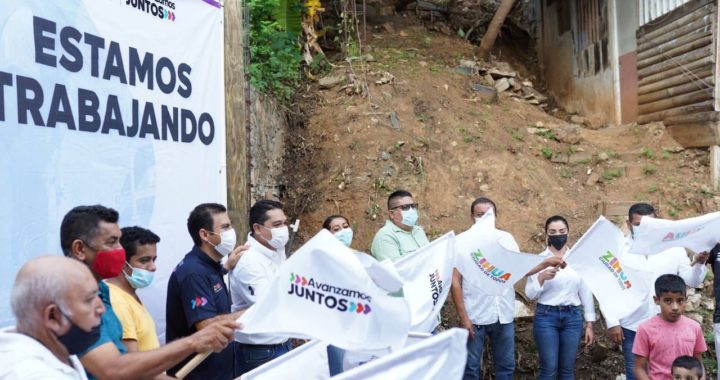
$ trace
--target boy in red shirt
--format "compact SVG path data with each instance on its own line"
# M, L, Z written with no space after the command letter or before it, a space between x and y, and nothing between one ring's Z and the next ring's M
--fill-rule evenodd
M686 285L681 277L671 274L661 275L656 281L654 301L660 308L661 312L639 326L633 346L634 361L635 365L633 372L637 380L671 380L671 366L674 359L682 355L692 356L701 361L702 353L708 350L699 324L683 315L686 302Z

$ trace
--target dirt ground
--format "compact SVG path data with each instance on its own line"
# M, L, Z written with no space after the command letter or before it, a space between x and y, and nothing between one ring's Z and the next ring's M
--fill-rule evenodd
M551 133L534 134L527 129L541 127L554 131L568 124L569 116L549 105L549 113L538 106L502 93L497 101L483 102L469 86L484 83L479 75L468 76L456 71L460 60L473 58L473 46L459 37L430 31L412 18L396 16L387 26L373 26L363 51L372 55L373 61L337 62L333 73L347 79L335 88L323 89L312 83L297 94L295 109L301 110L289 137L283 197L289 216L303 220L298 239L300 243L317 233L326 215L341 214L349 218L355 231L354 248L368 251L373 235L385 222L386 198L395 189L411 190L420 206L420 224L431 239L451 230L461 232L471 225L469 205L478 196L488 196L498 204L498 227L511 232L524 252L541 252L544 248L542 226L545 219L554 214L564 215L570 222L571 244L603 213L605 201L648 201L656 206L664 218L684 218L716 210L718 199L709 186L709 156L705 149L682 149L665 131L662 125L622 125L597 129L579 128L581 141L575 145L557 141ZM621 353L605 339L603 323L596 323L596 334L602 338L594 349L580 353L576 374L582 379L611 379L623 372ZM519 321L516 328L518 365L517 378L532 378L538 369L530 321ZM533 75L532 60L513 52L512 43L498 55L539 89L543 86ZM449 298L444 311L445 327L457 326L457 318ZM556 163L548 159L549 153L556 157L569 154L576 163ZM593 172L600 176L596 183L586 184ZM614 216L613 221L622 222L623 216Z

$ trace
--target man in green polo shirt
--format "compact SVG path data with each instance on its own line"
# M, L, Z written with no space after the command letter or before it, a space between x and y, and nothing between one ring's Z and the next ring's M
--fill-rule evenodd
M417 210L418 206L414 201L411 193L404 190L398 190L389 195L388 201L388 219L385 224L376 234L373 240L371 248L372 255L379 261L386 259L394 261L430 243L422 228L416 225L418 214Z

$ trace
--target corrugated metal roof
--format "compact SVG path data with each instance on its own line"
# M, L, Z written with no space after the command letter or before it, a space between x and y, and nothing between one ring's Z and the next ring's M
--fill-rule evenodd
M639 26L646 25L659 17L668 13L691 0L638 0L638 4Z

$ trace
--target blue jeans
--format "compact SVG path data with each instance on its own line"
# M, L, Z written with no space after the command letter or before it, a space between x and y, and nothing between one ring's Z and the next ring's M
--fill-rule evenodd
M539 356L540 372L539 379L574 379L574 368L583 328L583 319L580 306L550 306L537 304L533 325L533 332Z
M625 362L626 376L626 380L636 380L633 373L634 363L634 356L632 352L634 339L635 339L636 332L625 328L622 328L624 339L622 345L623 353Z
M345 350L332 345L327 345L327 351L328 363L330 376L334 376L339 374L343 372L343 362L344 358Z
M291 343L288 339L285 343L269 345L259 345L239 343L236 358L236 367L239 371L240 375L246 373L258 367L263 364L283 355L292 349Z
M514 323L502 324L498 322L488 325L474 325L475 339L468 340L467 347L467 351L468 355L463 380L479 380L485 342L485 336L489 337L493 358L495 376L494 378L499 380L512 379L515 366L514 327Z

